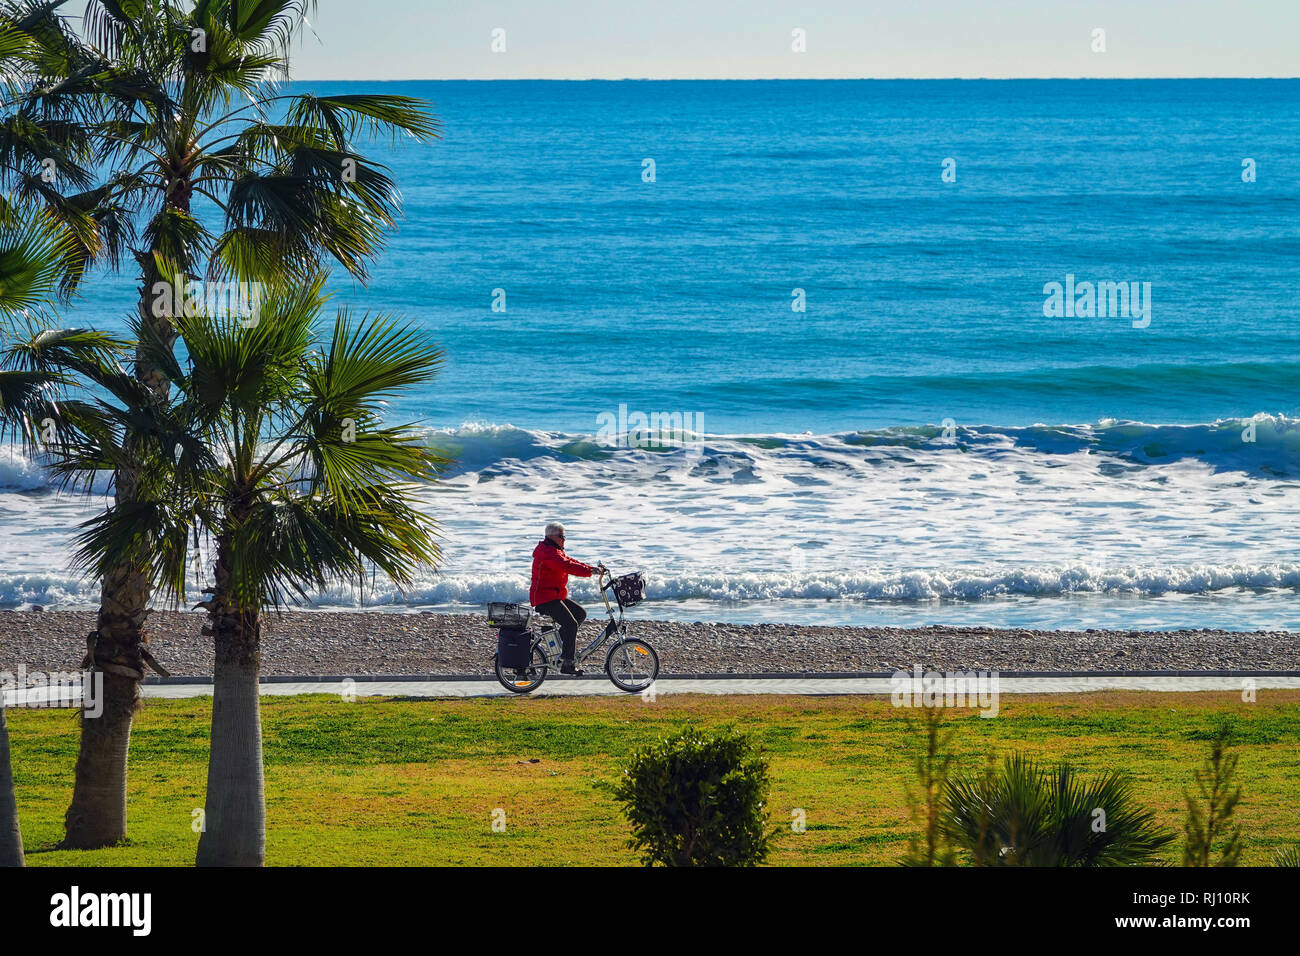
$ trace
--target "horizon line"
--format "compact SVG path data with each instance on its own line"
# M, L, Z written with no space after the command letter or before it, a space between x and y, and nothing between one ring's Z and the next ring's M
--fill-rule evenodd
M1126 82L1188 80L1298 80L1300 76L1256 76L1221 75L1217 76L1117 76L1113 77L1075 76L990 77L954 76L913 77L909 76L881 77L725 77L712 76L690 77L405 77L398 78L352 77L292 77L290 81L305 82L592 82L902 82L969 81L973 82L1068 81Z

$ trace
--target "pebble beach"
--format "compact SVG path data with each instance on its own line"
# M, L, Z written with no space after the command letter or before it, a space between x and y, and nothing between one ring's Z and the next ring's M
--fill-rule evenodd
M634 620L632 633L652 643L660 654L662 674L875 673L913 669L1063 672L1300 670L1300 642L1294 632L1280 631L1181 630L1177 631L1035 630L962 627L891 628ZM484 616L469 614L293 611L269 615L263 636L263 676L337 676L490 675L496 635ZM23 611L0 611L0 672L77 670L95 617L92 611ZM199 633L208 616L199 612L159 611L150 617L150 647L155 657L174 677L209 677L213 673L212 639ZM579 632L579 649L599 632L595 616ZM590 658L586 670L599 672L604 661Z

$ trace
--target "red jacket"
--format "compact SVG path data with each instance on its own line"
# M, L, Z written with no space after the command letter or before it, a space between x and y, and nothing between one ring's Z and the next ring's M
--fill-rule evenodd
M596 571L594 567L568 557L561 548L548 539L544 539L534 548L529 603L535 607L551 601L568 597L567 580L569 575L589 577Z

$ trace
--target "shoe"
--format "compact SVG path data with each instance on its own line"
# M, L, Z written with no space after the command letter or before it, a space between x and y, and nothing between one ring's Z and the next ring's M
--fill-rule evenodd
M581 670L576 669L573 663L562 662L560 669L561 674L577 676L581 676L585 673Z

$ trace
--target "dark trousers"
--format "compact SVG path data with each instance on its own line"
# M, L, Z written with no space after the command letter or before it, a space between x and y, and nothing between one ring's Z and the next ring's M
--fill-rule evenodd
M582 606L569 599L557 599L537 606L536 611L553 619L558 624L562 645L562 661L572 663L575 657L576 639L579 626L587 617L587 613Z

